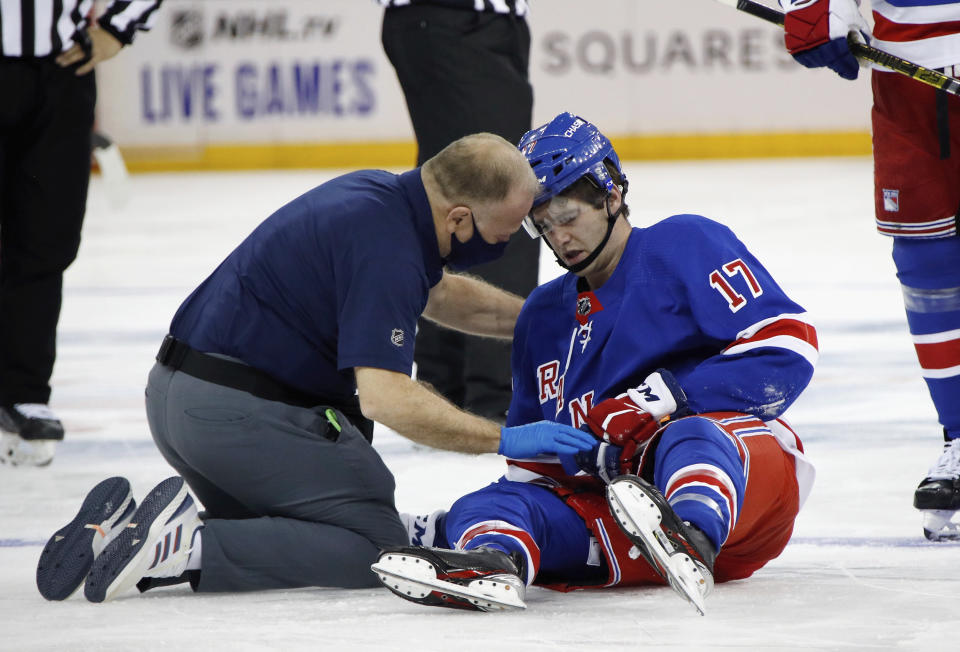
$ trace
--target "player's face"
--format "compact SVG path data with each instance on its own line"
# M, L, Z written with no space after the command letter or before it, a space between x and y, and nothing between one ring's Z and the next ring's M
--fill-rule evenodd
M484 241L490 244L505 242L519 229L524 218L528 213L533 203L534 193L530 190L522 188L514 188L508 196L502 201L489 204L489 208L483 207L479 215L474 211L474 223Z
M554 250L567 266L573 266L585 259L600 243L606 234L607 226L607 214L605 206L596 208L577 198L555 197L548 202L534 209L532 216L534 223L540 228ZM593 262L590 267L594 266L597 261Z

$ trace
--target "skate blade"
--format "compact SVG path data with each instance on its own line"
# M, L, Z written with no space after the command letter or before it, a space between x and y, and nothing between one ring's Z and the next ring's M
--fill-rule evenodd
M370 566L385 586L399 596L417 602L425 601L431 593L438 592L441 600L447 595L464 600L477 609L483 611L505 611L526 609L526 605L513 587L508 583L487 578L479 578L466 585L462 585L439 579L432 564L422 559L408 555L388 554Z
M16 435L3 431L0 443L0 462L7 463L13 466L34 467L44 467L50 465L55 454L56 440L25 440Z
M923 515L923 528L925 537L929 540L937 542L942 541L960 541L960 524L951 520L957 512L950 510L920 510Z
M693 559L684 552L673 552L673 545L668 541L661 541L660 537L665 537L660 528L662 517L659 509L638 485L630 482L618 482L607 486L608 496L614 517L627 535L638 546L642 545L654 557L658 571L663 575L675 592L692 604L701 615L705 615L705 607L703 594L708 587L708 582L703 572Z

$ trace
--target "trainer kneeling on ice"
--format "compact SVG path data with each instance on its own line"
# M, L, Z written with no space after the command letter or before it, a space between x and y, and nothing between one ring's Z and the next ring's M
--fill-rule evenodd
M524 157L509 142L490 134L477 134L457 140L419 168L399 175L369 169L344 175L305 193L264 221L187 299L176 314L149 377L146 395L147 419L159 450L179 475L161 482L135 509L128 481L118 476L102 482L87 496L76 518L53 536L41 555L37 576L39 590L48 599L64 599L86 581L85 597L96 602L112 599L136 585L141 590L189 581L197 591L233 591L310 586L367 587L378 585L368 568L382 549L408 543L408 533L393 504L394 479L370 444L374 419L418 443L465 453L497 452L515 458L590 450L595 438L570 426L549 421L508 428L459 410L411 378L415 325L421 314L442 324L473 333L510 339L523 301L473 278L444 272L444 266L464 268L497 258L530 209L539 185ZM206 510L200 516L186 484Z
M532 583L559 590L668 583L703 614L704 599L714 583L747 577L783 551L814 476L798 438L781 417L810 380L818 354L816 336L801 307L789 299L765 269L727 227L698 215L675 215L646 228L630 228L626 202L627 181L612 145L593 125L569 113L525 135L519 146L544 187L526 223L533 237L543 236L567 274L536 289L523 306L513 338L513 396L507 422L512 428L546 419L581 428L597 437L590 452L510 456L504 478L457 501L449 510L421 518L427 547L400 547L385 551L373 568L390 590L404 598L428 605L487 610L524 607L524 587Z

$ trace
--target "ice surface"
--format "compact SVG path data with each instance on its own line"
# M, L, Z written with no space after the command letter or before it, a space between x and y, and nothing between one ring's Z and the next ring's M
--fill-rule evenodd
M731 225L794 298L811 312L819 327L821 361L811 387L788 414L818 468L817 482L786 552L748 580L716 586L703 618L667 588L637 588L560 594L532 587L525 613L485 614L429 609L398 599L385 590L301 589L236 595L195 595L183 586L130 595L107 604L91 605L80 594L60 604L43 601L33 584L36 561L46 537L72 517L86 491L107 475L127 475L138 497L171 473L149 438L142 407L142 385L175 308L235 244L275 208L333 174L327 171L137 175L131 178L133 200L121 211L111 209L99 177L93 180L82 248L66 279L52 407L62 416L69 435L47 469L0 469L0 649L7 650L550 650L748 649L753 650L952 649L957 627L952 608L960 583L960 544L927 544L911 502L913 489L940 452L940 432L909 339L887 239L874 234L870 159L760 161L628 164L633 224L643 225L674 213L698 212ZM430 511L498 477L502 462L494 455L475 457L428 450L379 428L375 444L396 476L398 507L408 511ZM543 255L543 280L559 273L549 254Z

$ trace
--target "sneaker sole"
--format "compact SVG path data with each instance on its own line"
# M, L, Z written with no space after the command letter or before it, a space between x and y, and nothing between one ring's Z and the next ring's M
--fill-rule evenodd
M118 528L123 528L133 515L136 505L128 480L121 477L112 477L97 484L87 495L74 519L55 533L46 544L39 558L36 574L36 582L40 593L47 600L64 600L71 596L83 583L95 559L112 533Z
M84 591L87 599L92 602L102 602L107 601L135 586L151 562L149 553L154 549L146 547L147 543L153 541L189 493L182 477L176 476L162 481L146 496L126 527L95 561L86 582Z
M614 517L623 531L634 544L646 551L654 558L655 568L677 593L689 601L701 615L705 615L705 606L700 587L707 583L701 570L692 557L685 552L675 550L672 544L661 531L662 513L655 499L636 481L628 477L622 477L607 486L608 502Z
M476 579L465 585L458 584L439 579L437 568L428 560L409 554L386 554L370 567L386 587L399 597L421 604L482 611L525 610L526 605L517 593L516 589L506 582L488 578Z

